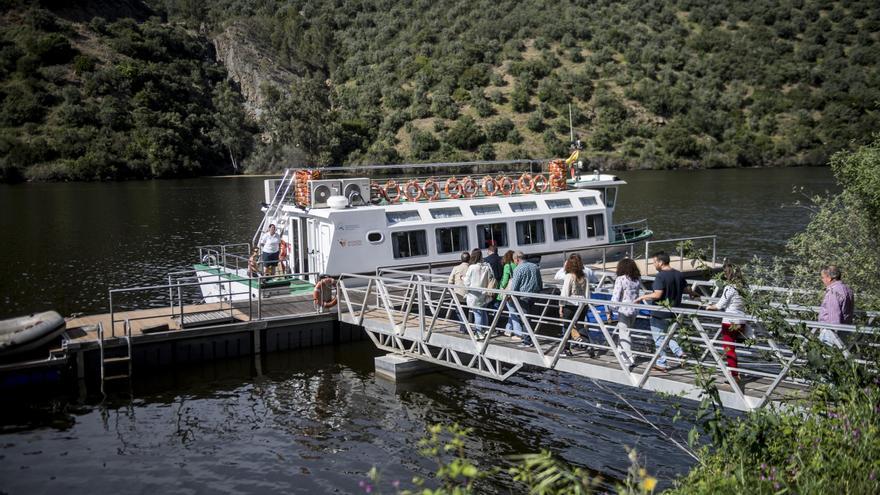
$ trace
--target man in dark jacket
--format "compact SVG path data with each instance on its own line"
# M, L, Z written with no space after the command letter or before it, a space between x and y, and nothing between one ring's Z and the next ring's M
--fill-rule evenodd
M503 269L502 258L498 254L498 248L493 241L487 248L488 254L484 259L490 266L496 281L500 281L503 276Z

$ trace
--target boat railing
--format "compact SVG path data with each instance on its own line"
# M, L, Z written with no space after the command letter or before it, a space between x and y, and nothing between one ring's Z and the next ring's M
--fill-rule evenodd
M309 272L267 276L243 277L220 272L206 276L198 270L182 270L168 274L168 283L163 284L109 289L110 322L109 334L112 339L124 329L126 324L135 324L144 333L170 331L172 326L183 328L189 324L204 325L209 322L259 321L295 315L309 315L313 313L294 306L288 299L263 296L262 288L300 282L318 274L314 272ZM207 286L218 286L217 302L205 302L202 289ZM314 313L321 311L315 308Z
M250 243L235 243L233 244L211 245L196 246L199 262L211 267L221 267L236 273L247 270L249 258L252 250Z
M501 299L499 305L473 306L454 296L457 286L423 279L412 273L408 279L344 274L340 275L340 320L364 327L378 348L504 380L527 364L608 379L636 387L672 393L681 393L698 400L701 394L696 375L707 370L722 375L724 403L745 410L756 409L791 394L805 391L812 378L796 372L806 364L807 356L801 343L826 331L835 332L844 343L842 351L856 365L874 366L862 352L862 345L876 343L880 328L826 324L791 315L774 321L772 331L757 317L684 307L668 308L661 306L617 303L610 309L608 300L597 297L586 299L542 293L528 293L491 289L477 289L490 301ZM630 328L631 354L638 366L632 368L616 338L617 323L612 317L622 307L637 309L635 326ZM755 335L744 341L732 342L722 340L721 325L725 318L747 321ZM518 346L503 335L504 325L511 317L521 322L523 337L532 344ZM657 311L674 313L665 335L652 335L648 322ZM668 382L652 379L672 376L651 374L665 349L667 362L682 366ZM725 346L736 348L738 365L727 364ZM677 355L666 347L675 338L687 354ZM561 318L559 308L564 305L576 308L572 318ZM581 325L582 341L572 342L572 331ZM468 313L486 313L479 323L469 321ZM565 356L574 351L577 363Z
M709 235L707 236L699 236L652 240L645 241L645 260L649 260L659 245L675 244L675 248L679 258L679 269L683 271L685 268L684 264L687 255L692 253L685 252L689 249L696 251L699 256L690 256L689 259L701 259L711 263L710 267L715 267L717 260L717 235ZM696 244L704 244L705 252L699 252L702 250L696 247Z

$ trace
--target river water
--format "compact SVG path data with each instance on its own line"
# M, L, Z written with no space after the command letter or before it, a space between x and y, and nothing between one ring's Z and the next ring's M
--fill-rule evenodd
M677 406L688 416L695 405L551 372L525 371L503 383L453 372L429 375L395 386L373 376L372 359L377 353L368 342L263 356L259 374L251 359L233 360L134 377L131 393L102 397L65 390L50 397L20 397L0 409L0 491L14 493L156 492L251 492L356 493L372 465L382 472L382 492L394 492L391 483L434 473L434 463L419 456L417 442L430 424L455 422L474 429L468 440L469 453L481 465L510 465L509 456L546 449L613 482L626 474L628 447L636 448L646 466L665 483L687 470L693 461L667 438L685 439L691 424L673 420ZM192 264L196 245L247 242L258 222L263 182L256 177L96 184L29 184L0 187L0 318L54 307L63 313L106 311L108 288L161 283L164 273ZM795 187L812 194L836 189L828 169L740 169L713 171L639 171L619 174L629 182L619 196L615 222L647 218L659 238L717 234L719 255L740 261L779 254L787 240L809 221L806 209L789 206L803 196L791 193ZM514 486L503 472L481 486L481 491L510 492ZM657 428L636 419L618 395L622 395Z

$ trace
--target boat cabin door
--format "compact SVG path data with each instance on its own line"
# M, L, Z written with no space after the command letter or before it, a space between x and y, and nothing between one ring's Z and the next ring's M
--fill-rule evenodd
M330 224L319 222L314 219L307 219L308 246L308 252L309 272L323 273L326 269L331 247L332 233L332 227ZM312 276L315 280L316 281L318 277Z
M290 262L291 273L302 273L308 270L305 268L306 262L305 254L307 250L305 249L303 231L304 233L303 219L294 217L289 219L289 241L290 251L288 255Z

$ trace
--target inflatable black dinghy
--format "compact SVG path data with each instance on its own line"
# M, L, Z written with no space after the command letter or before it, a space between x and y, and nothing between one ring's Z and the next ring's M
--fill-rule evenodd
M9 319L0 320L0 356L7 356L36 349L46 344L56 337L65 330L65 322L62 316L53 310Z

